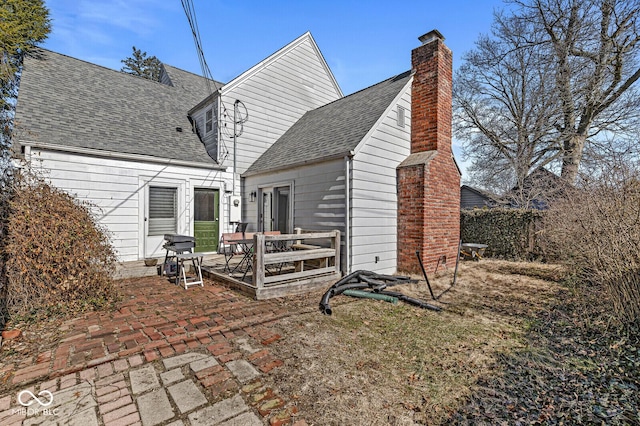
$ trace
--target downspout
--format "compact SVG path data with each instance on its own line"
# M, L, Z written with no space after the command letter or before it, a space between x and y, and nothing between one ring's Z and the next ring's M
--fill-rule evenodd
M239 100L234 101L233 128L233 181L232 194L236 196L236 182L237 160L237 113Z
M345 238L344 236L345 244L345 274L349 274L351 271L351 264L350 235L351 223L350 208L351 190L350 186L351 178L351 164L353 152L350 152L349 155L345 155L344 159L345 169Z

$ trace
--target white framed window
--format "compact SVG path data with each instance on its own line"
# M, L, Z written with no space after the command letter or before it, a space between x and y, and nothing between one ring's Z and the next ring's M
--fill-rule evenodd
M211 108L206 111L205 116L205 134L206 134L210 133L213 129L213 108Z
M149 210L148 235L153 236L177 233L177 188L171 187L149 186Z
M406 109L403 107L398 105L397 110L397 125L400 127L404 128L405 126L405 117Z

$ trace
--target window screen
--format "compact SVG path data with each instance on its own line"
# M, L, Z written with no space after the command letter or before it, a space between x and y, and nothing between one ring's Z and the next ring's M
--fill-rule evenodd
M405 127L405 108L400 106L398 106L397 111L397 125L400 127Z
M154 235L175 234L177 231L177 188L161 187L155 187L151 186L149 189L149 208L148 235L152 236Z
M215 191L203 189L195 189L194 218L195 221L215 221L216 216L215 211L216 207L215 202Z
M205 129L205 133L210 133L213 129L213 109L210 109L206 111Z

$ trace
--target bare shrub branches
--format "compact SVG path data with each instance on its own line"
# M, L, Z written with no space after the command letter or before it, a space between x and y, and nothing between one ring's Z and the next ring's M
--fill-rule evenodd
M101 305L114 299L116 295L112 274L116 258L107 234L96 222L88 205L77 202L68 194L47 184L44 180L27 171L16 176L13 183L13 197L8 201L7 238L4 248L6 260L6 276L8 280L6 303L9 314L25 315L56 311L71 311L93 305Z
M580 188L567 193L563 200L558 201L552 205L545 219L544 234L545 247L547 254L563 261L574 270L580 278L589 282L603 285L610 294L614 310L623 323L640 325L640 232L640 172L630 166L618 164L599 175L597 181L590 178L582 180Z

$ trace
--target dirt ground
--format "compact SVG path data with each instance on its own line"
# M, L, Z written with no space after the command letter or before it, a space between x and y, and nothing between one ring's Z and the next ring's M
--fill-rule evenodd
M396 304L376 300L358 299L340 295L330 299L333 314L328 316L321 314L318 307L322 292L297 299L285 299L281 302L302 313L278 321L278 332L284 337L272 349L278 358L285 360L285 366L277 370L272 378L278 389L295 400L301 415L311 425L392 425L435 424L446 422L470 396L479 378L496 373L496 360L500 354L508 354L525 346L523 335L529 321L533 321L562 290L557 281L563 274L558 266L483 260L461 263L456 284L452 288L453 270L443 270L429 281L438 300L433 302L425 280L420 276L411 277L420 280L415 284L403 284L392 289L429 302L442 308L441 312L422 309L400 302Z

